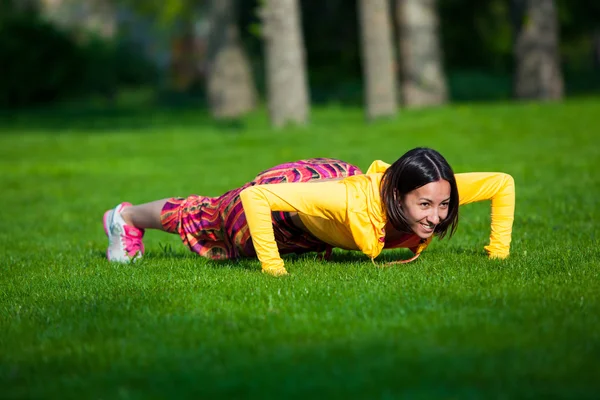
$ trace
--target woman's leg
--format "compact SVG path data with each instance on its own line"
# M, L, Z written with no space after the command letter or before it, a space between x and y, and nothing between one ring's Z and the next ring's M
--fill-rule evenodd
M161 211L169 199L164 199L136 206L126 202L117 205L114 209L109 210L104 213L103 220L104 230L108 238L107 258L111 261L126 263L133 262L142 258L144 253L144 245L142 240L144 235L145 229L155 229L166 231L161 222Z
M166 231L161 222L161 212L168 199L164 199L138 205L134 205L126 207L122 210L121 215L126 224L133 226L139 229L154 229Z

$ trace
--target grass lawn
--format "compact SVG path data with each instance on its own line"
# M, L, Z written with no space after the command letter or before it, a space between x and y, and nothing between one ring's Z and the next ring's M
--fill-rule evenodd
M600 98L573 99L561 104L461 104L438 109L402 112L397 119L365 124L361 110L330 107L313 110L311 127L270 131L264 111L239 122L218 124L194 109L100 109L43 111L0 114L0 398L243 398L498 398L547 398L596 399L600 397ZM261 274L258 261L210 262L187 251L177 237L159 232L146 233L146 259L134 266L111 265L104 258L106 242L101 223L102 212L122 201L141 202L194 193L216 196L252 178L256 173L277 163L311 157L338 157L366 169L373 159L393 161L410 148L422 145L434 147L444 154L456 171L500 171L512 174L517 184L517 206L511 258L504 261L487 260L483 248L489 238L489 201L463 206L458 231L451 240L435 241L414 264L378 269L361 253L336 251L331 262L318 261L314 255L286 258L288 277L276 278ZM400 249L380 256L383 261L408 256Z

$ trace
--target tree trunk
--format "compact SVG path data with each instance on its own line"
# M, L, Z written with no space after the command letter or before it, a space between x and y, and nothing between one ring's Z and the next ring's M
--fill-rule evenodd
M309 103L305 59L305 51L300 22L301 18L297 0L264 0L261 12L263 24L262 28L265 42L266 74L269 115L273 126L280 127L289 122L300 124L306 124L308 120L309 108Z
M563 98L564 86L559 57L559 37L556 6L554 0L511 0L513 18L515 67L514 82L514 90L516 98L525 99L554 100Z
M256 106L257 94L249 59L242 46L237 18L237 0L211 0L211 8L209 12L210 30L208 41L207 88L208 101L211 113L215 118L234 118L239 117L252 110Z
M365 82L365 91L366 113L368 119L391 116L395 115L397 111L397 104L396 83L392 39L391 19L388 0L359 0L358 4L359 8L358 12L361 26L363 75Z
M423 107L443 104L448 100L446 81L442 63L442 53L439 40L439 22L437 12L437 0L397 0L397 17L399 41L401 88L404 105L408 107Z

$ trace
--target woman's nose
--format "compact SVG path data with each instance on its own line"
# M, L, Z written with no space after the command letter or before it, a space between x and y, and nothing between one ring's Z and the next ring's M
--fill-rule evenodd
M430 214L428 215L427 219L429 223L437 225L440 221L439 213L437 209L433 208Z

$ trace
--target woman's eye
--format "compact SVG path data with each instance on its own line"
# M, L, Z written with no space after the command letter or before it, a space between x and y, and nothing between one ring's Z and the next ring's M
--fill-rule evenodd
M422 207L426 207L430 204L426 203L420 203L420 206Z
M447 208L449 205L449 203L442 203L441 206L443 208Z

